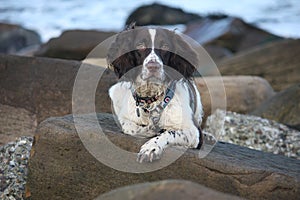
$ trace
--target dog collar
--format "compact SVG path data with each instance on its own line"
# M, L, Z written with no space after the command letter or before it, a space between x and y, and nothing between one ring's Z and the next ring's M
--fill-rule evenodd
M150 97L143 97L139 96L136 92L133 92L133 96L136 102L136 106L143 106L145 103L150 104L158 100L159 98L162 94L161 95L157 95Z
M153 109L150 112L148 109L144 108L143 109L145 112L150 113L154 116L151 117L154 123L158 123L159 119L160 119L160 115L165 107L168 105L172 98L173 98L175 89L176 81L172 81L169 85L165 92L165 95L162 102ZM157 101L162 94L160 95L149 97L142 97L138 96L136 92L135 92L132 87L131 90L134 100L135 98L137 108L136 111L138 117L140 117L140 114L139 107L144 106L146 102L147 103L149 104L154 102Z

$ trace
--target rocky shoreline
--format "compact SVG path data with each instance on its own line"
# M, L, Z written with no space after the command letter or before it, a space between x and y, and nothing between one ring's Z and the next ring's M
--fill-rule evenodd
M155 4L160 9L165 10L166 14L179 15L173 18L177 20L185 19L186 29L184 33L200 43L208 52L217 64L223 78L226 96L216 84L216 77L206 77L205 81L200 77L195 78L197 86L200 91L205 113L205 131L212 132L218 116L225 116L224 131L219 137L220 144L218 148L225 148L221 145L227 145L236 152L241 147L232 147L227 142L248 148L240 149L248 156L250 149L273 153L271 161L267 159L267 154L258 154L265 156L259 159L271 168L273 160L280 167L283 159L291 164L295 178L300 177L300 172L293 168L300 168L299 162L300 158L300 87L299 78L300 70L300 48L299 41L280 37L262 30L237 18L225 15L197 16L176 9L161 7ZM38 34L16 25L0 24L0 82L0 199L7 200L31 198L31 194L29 190L25 192L29 163L41 163L30 156L31 150L34 146L34 136L37 130L48 131L46 135L56 136L56 130L66 130L73 133L72 122L67 115L72 113L72 91L76 75L81 65L85 65L91 68L96 67L104 72L97 89L95 102L97 109L97 113L111 113L111 102L107 95L107 89L117 81L113 73L106 69L104 60L106 51L99 50L99 56L103 60L88 65L89 60L82 61L93 48L107 38L115 34L114 32L73 30L66 31L58 38L54 38L42 45ZM211 93L227 101L227 113L211 114ZM223 188L217 184L222 181L245 182L246 187L253 187L254 183L248 183L249 177L236 179L236 175L221 175L208 186L219 189ZM150 11L134 13L127 19L149 17L147 23L157 22L157 18L152 6L140 8ZM255 176L270 182L263 191L280 189L276 178L272 177L272 169L265 177L259 177L264 169L260 168ZM67 154L71 151L77 152L72 143L68 143L73 149L59 149L62 153L58 158L54 149L52 153L53 157L48 159L69 159L62 154ZM31 166L34 175L38 177L43 176L43 169L37 168L38 164ZM211 160L200 161L194 167L198 169L203 161L205 170L209 169ZM290 195L290 188L297 189L297 185L290 185L285 191ZM53 142L53 146L60 144L45 137L43 142ZM233 170L250 171L247 167L239 169L235 165ZM175 23L166 17L164 24ZM214 85L213 91L207 88L207 83ZM256 198L247 193L240 193L245 197ZM103 188L111 188L108 183L103 183ZM56 126L50 123L49 128L44 126L52 120ZM221 167L232 163L219 163ZM177 184L181 183L171 181L167 184ZM213 156L219 156L219 149ZM39 188L30 188L38 192ZM69 134L62 136L69 139ZM189 160L188 154L183 159ZM45 159L45 164L52 165ZM41 144L36 147L43 149ZM60 142L66 142L63 137ZM67 126L60 127L62 123ZM115 178L114 172L110 174ZM241 155L241 161L245 161ZM69 170L68 166L63 170ZM235 193L235 187L231 192Z

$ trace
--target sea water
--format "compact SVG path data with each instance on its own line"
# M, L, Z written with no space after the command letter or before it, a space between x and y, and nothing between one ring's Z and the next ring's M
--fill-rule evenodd
M296 38L300 38L300 0L155 0L145 0L141 1L135 0L88 0L90 1L77 0L0 0L0 22L19 24L27 28L35 30L40 34L44 42L53 37L59 36L62 31L72 29L91 29L107 31L119 31L123 29L126 19L131 12L139 6L156 2L175 7L182 8L184 11L204 15L212 13L223 13L242 18L247 22L280 36ZM183 27L178 25L181 29Z

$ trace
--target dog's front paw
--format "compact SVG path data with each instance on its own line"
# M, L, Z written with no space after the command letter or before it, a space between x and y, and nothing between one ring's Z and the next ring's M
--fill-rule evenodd
M139 153L138 154L137 161L141 163L144 162L152 162L152 161L160 159L161 156L163 151L162 147L161 147L153 141L150 140L142 146Z

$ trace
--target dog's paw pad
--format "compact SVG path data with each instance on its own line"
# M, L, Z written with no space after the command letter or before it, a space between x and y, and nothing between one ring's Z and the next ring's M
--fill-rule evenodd
M144 162L152 162L152 161L160 159L162 152L162 148L156 144L145 143L141 148L139 153L138 154L137 161L141 163Z

